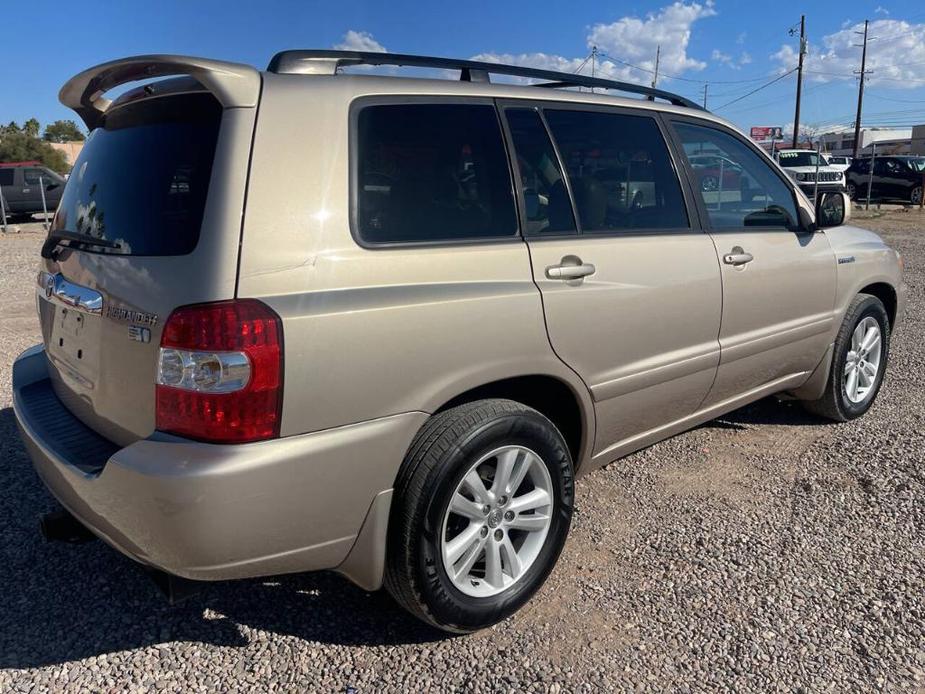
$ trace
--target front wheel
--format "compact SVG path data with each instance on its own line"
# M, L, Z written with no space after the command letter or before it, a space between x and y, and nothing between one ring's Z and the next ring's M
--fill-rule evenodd
M810 411L830 419L843 422L859 417L868 411L877 397L887 366L889 352L890 330L889 318L882 302L876 297L860 293L850 304L842 326L836 339L829 379L823 397L818 400L804 403Z
M847 192L849 199L853 201L856 200L857 191L856 186L854 183L849 182L847 185Z
M484 628L506 618L526 603L544 582L557 560L570 526L574 496L573 468L568 448L555 426L537 411L510 400L484 400L451 408L432 417L415 438L399 473L391 515L385 585L397 602L418 618L447 632L462 633Z

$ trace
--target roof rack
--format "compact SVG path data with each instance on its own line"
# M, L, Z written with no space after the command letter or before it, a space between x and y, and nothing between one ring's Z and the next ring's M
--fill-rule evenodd
M658 89L632 83L548 70L498 63L380 52L341 51L335 50L288 50L277 53L269 63L268 71L280 74L301 74L334 75L340 67L361 65L398 66L460 70L460 80L474 82L490 82L490 74L504 75L545 80L533 86L549 88L578 87L592 87L616 90L665 100L674 105L703 110L699 104L679 95Z

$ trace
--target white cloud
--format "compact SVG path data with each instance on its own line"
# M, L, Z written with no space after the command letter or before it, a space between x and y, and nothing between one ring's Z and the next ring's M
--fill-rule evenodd
M747 33L745 32L740 32L736 39L736 44L739 45L744 45L746 41L747 37Z
M870 72L866 79L867 83L898 88L916 88L925 86L923 68L925 64L925 23L914 24L904 21L889 19L871 21L868 28L867 68ZM854 73L860 68L861 50L859 46L862 37L856 32L863 32L863 24L859 23L823 37L821 46L810 45L804 63L807 79L818 82L828 82L836 80L855 79ZM798 52L795 45L787 44L771 56L778 62L780 72L785 72L798 64Z
M333 47L337 50L345 50L371 52L386 52L387 49L381 44L368 32L362 31L348 30L344 35L342 42Z
M596 46L601 53L595 64L595 76L639 83L649 83L655 66L656 51L660 45L659 72L677 76L689 71L701 71L708 63L689 56L687 51L693 25L699 20L716 15L713 0L707 0L703 3L678 1L642 18L627 16L610 23L600 23L591 27L586 38L588 50ZM508 63L569 72L574 71L584 62L586 55L575 58L543 53L506 54L482 53L472 59ZM638 70L621 63L620 61L638 66L644 70ZM590 67L586 66L582 73L590 73Z
M881 14L885 16L889 16L891 12L887 9L883 7L878 5L874 11L875 14Z
M740 70L741 66L746 65L752 62L751 55L744 51L741 52L737 59L730 54L726 53L714 48L710 57L714 62L736 70Z

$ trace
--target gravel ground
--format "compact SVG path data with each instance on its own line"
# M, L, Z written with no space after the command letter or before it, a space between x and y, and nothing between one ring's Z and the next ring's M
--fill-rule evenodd
M894 338L888 377L875 408L859 421L835 426L810 417L797 406L768 399L610 465L578 483L578 509L570 539L556 571L533 603L508 622L472 636L447 638L406 617L385 594L367 594L332 574L309 574L214 585L178 606L168 606L136 565L99 543L76 546L44 544L37 533L36 516L55 506L33 473L17 436L10 404L10 361L37 338L31 286L41 234L34 227L0 238L0 291L6 297L0 327L0 691L83 690L289 690L347 692L434 691L849 691L925 692L925 316L925 215L894 210L855 221L879 231L904 254L911 297L904 324Z

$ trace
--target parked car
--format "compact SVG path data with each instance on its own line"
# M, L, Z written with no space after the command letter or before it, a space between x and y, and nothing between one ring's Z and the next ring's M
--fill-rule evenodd
M922 199L925 176L925 156L894 156L875 156L871 177L871 158L856 158L846 173L848 194L853 199L866 199L870 187L870 199L875 200L908 202L915 205L919 204Z
M776 156L780 165L797 183L800 188L811 200L816 193L841 192L845 190L845 176L843 172L836 168L829 166L825 160L812 150L798 149L782 149L777 151Z
M823 154L823 157L830 168L843 172L847 170L852 162L852 158L847 156L834 155L830 154Z
M64 188L65 180L62 176L41 165L38 161L24 162L0 163L0 188L7 215L11 217L26 216L41 212L45 209L53 213L60 200ZM42 186L44 186L44 209L43 207Z
M900 257L873 233L843 224L851 211L844 193L825 194L814 207L769 157L735 127L680 96L631 84L500 64L361 52L286 51L263 72L241 64L174 56L144 56L114 61L81 72L60 91L90 130L41 253L37 306L44 341L20 355L13 368L14 411L33 467L65 509L44 519L47 536L74 538L91 532L173 584L176 577L207 581L332 568L369 591L384 586L412 615L449 632L468 632L503 620L528 601L553 569L571 524L577 476L767 395L782 394L835 421L859 418L873 405L888 365L890 340L907 302ZM707 198L693 163L710 151L749 178L751 194ZM340 73L339 66L397 64L459 71L460 81ZM488 81L496 73L560 85L609 87L653 100ZM141 78L150 81L109 101L101 95Z

